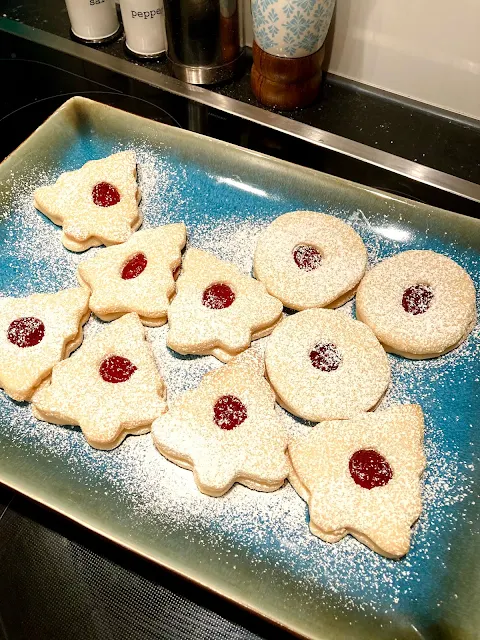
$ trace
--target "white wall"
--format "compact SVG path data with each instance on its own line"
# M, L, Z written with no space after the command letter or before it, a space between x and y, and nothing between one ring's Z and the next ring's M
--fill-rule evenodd
M328 70L336 74L476 118L480 119L480 0L338 0L333 30L331 55ZM247 4L245 12L245 31L247 44L251 44L251 17L249 9L249 0L244 0Z

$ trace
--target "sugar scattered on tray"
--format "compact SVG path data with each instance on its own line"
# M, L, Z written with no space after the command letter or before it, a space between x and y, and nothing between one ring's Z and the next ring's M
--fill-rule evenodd
M404 559L395 563L377 555L349 536L337 544L328 544L309 534L307 507L288 483L278 492L262 494L238 485L219 500L200 494L190 472L168 462L155 450L150 435L130 437L112 453L93 450L85 442L78 428L68 428L35 421L28 405L13 403L0 393L0 411L10 419L2 426L11 446L24 449L27 456L44 456L55 469L67 468L76 481L83 483L92 502L109 491L135 514L138 524L155 523L160 536L182 535L198 544L200 538L208 552L233 570L244 561L258 572L272 571L285 578L285 595L289 589L303 592L305 610L319 598L328 603L332 594L353 610L387 616L399 608L422 578L418 571L422 558L438 555L438 539L456 529L458 516L447 507L472 498L472 472L451 442L447 443L439 424L432 424L427 417L425 446L428 463L424 479L424 511L414 530L412 552ZM23 177L18 184L13 177L14 200L11 217L4 223L7 260L20 258L27 268L5 284L3 295L25 295L37 290L50 291L76 284L76 264L85 257L69 253L61 246L59 230L34 209L31 197L34 188L52 182L57 176L44 173ZM466 343L440 360L413 362L390 356L393 382L382 406L403 402L434 401L435 388L447 389L457 361L475 362L480 336L478 327ZM175 171L153 151L141 143L137 150L145 227L182 219L182 209L188 205L179 183L187 178L186 168ZM234 262L244 273L251 273L253 251L257 236L269 221L235 218L221 222L207 216L204 222L191 226L189 244L212 252L220 258ZM146 330L160 369L165 377L170 400L188 388L194 388L205 373L222 365L213 357L178 356L166 348L167 327ZM385 243L363 212L357 209L347 220L364 238L372 265L383 257ZM311 427L278 408L279 414L293 435ZM85 329L86 337L102 328L102 323L92 318ZM353 301L341 308L341 312L353 314ZM261 350L266 340L254 344ZM401 248L392 243L391 252Z

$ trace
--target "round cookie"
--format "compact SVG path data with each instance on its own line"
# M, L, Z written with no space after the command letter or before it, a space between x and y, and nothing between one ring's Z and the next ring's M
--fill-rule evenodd
M326 307L335 308L343 304L353 297L357 286L365 272L367 264L367 251L361 238L348 224L333 216L317 212L305 211L296 211L282 215L273 221L260 235L254 255L254 276L264 283L269 293L282 301L286 307L298 310L316 307Z
M390 379L390 367L385 352L369 327L340 312L324 309L309 309L288 317L274 330L266 348L265 361L268 377L276 393L278 402L291 413L307 420L314 421L349 418L359 412L371 409L378 403L388 386Z
M430 251L415 250L400 253L378 264L366 274L357 291L356 304L356 317L372 329L387 351L409 358L418 359L437 357L455 348L464 341L476 323L475 289L472 280L463 268L446 256Z

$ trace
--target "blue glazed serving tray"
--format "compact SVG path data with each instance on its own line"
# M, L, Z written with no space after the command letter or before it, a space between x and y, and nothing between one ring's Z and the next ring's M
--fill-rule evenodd
M478 528L478 473L480 396L479 331L478 326L460 348L441 358L429 361L408 361L391 355L392 384L382 405L413 401L422 405L426 419L425 447L428 464L423 482L424 512L414 528L411 552L401 561L385 560L350 537L332 546L309 534L307 507L288 484L273 494L261 494L237 485L223 498L209 498L196 491L191 473L164 460L154 449L149 435L129 438L112 453L92 450L78 430L37 422L27 403L15 403L0 391L0 481L130 549L201 584L299 634L311 638L477 638L480 627L480 604ZM31 195L36 187L53 181L61 173L128 147L137 151L145 227L184 220L189 230L189 244L206 249L250 272L257 233L278 214L297 209L312 209L336 215L351 224L364 238L372 264L403 249L432 249L451 256L469 272L480 291L480 222L385 194L218 141L149 121L82 98L70 99L0 166L0 295L19 296L76 285L76 265L96 249L81 255L71 254L61 246L59 229L34 209ZM196 385L206 371L222 365L213 358L180 357L165 347L166 327L147 330L159 365L166 379L170 397ZM292 433L311 428L278 409ZM86 336L102 327L94 318L86 326ZM352 302L341 311L355 314Z

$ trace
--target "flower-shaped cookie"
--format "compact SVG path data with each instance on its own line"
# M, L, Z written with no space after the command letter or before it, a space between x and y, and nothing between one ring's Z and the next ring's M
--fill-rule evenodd
M265 284L269 293L280 299L286 307L299 310L315 307L338 307L353 297L357 286L364 274L367 264L367 251L361 238L350 226L338 218L318 212L306 211L295 211L278 216L260 235L255 252L254 261L254 276Z
M386 350L408 358L419 359L438 357L460 345L467 337L476 324L476 305L474 284L466 271L449 257L432 251L412 250L397 254L376 265L368 272L358 288L356 303L357 317L371 328Z
M100 250L95 256L81 263L78 268L78 280L91 289L90 307L93 312L104 321L113 320L128 312L137 312L143 324L150 326L161 326L167 321L167 309L175 290L175 283L173 273L181 263L181 251L186 241L186 229L184 223L179 223L141 231L135 234L124 244Z
M263 362L259 355L250 350L234 358L226 365L205 375L197 389L187 391L171 404L168 412L155 421L152 430L154 441L160 452L171 461L194 472L195 481L200 491L212 496L221 496L236 482L260 491L274 491L282 485L288 472L288 465L285 451L287 444L286 430L276 414L274 395L263 375L264 371Z
M240 272L233 264L225 262L204 251L196 249L189 249L184 257L182 272L177 282L177 293L168 310L169 333L167 339L168 346L181 354L211 354L225 362L250 346L251 341L268 335L281 318L283 306L281 302L268 294L263 284Z
M112 449L120 444L127 434L141 434L149 432L154 419L166 410L164 383L157 369L151 348L145 339L145 330L136 314L132 313L123 316L87 340L80 349L53 369L51 382L40 388L33 398L33 414L41 420L62 425L79 425L88 443L97 449Z
M289 455L292 467L288 478L295 489L309 506L311 532L327 542L337 542L349 533L378 553L391 558L398 558L406 554L410 548L411 527L421 514L421 497L420 478L425 467L425 458L423 452L423 435L424 429L422 409L417 405L399 405L383 411L359 414L351 419L325 422L312 429L308 435L289 443Z
M369 327L339 311L324 309L308 309L288 317L275 329L266 346L265 357L267 376L276 393L278 402L293 414L310 421L316 421L348 418L361 411L367 411L377 404L386 390L390 380L390 366L384 350Z
M83 287L63 290L54 294L36 294L23 298L0 298L0 385L10 397L18 401L29 400L40 383L49 376L54 365L67 356L82 342L82 326L87 320L89 316L88 302L90 293Z
M36 189L34 196L34 206L55 223L63 227L62 241L65 247L71 251L80 252L93 246L118 244L126 241L141 224L142 220L138 205L140 194L136 180L136 157L134 151L124 151L99 160L91 160L78 170L64 173L58 178L55 184Z

